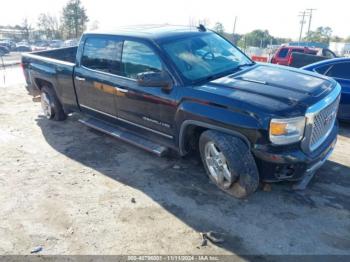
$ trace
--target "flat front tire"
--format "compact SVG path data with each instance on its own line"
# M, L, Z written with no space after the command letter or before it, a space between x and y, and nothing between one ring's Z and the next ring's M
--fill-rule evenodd
M239 138L234 136L211 130L209 130L202 133L199 142L199 148L203 164L210 179L221 189L237 198L244 198L257 190L259 183L259 176L255 161L247 145Z

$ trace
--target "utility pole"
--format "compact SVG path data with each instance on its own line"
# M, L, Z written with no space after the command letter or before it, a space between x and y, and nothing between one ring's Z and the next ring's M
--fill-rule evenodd
M309 36L310 28L311 28L311 24L313 12L314 11L318 10L316 9L308 8L310 9L306 9L309 13L309 22L308 27L307 36Z
M304 12L300 12L299 17L300 17L302 18L300 22L301 24L299 39L299 44L298 44L299 46L302 38L303 25L304 27L305 21L306 11L302 11Z
M233 42L235 45L235 34L236 28L237 16L235 16L234 24L233 29L233 35L232 36Z

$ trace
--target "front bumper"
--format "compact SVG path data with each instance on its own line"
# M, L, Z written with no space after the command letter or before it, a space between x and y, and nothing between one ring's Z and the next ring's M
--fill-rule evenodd
M275 182L287 180L290 181L294 181L301 180L306 175L314 172L321 167L331 154L335 146L337 138L338 128L338 124L336 123L325 141L315 150L309 154L304 153L300 147L301 146L286 146L282 148L278 148L275 146L270 145L264 146L256 146L252 149L259 171L261 181L268 182Z

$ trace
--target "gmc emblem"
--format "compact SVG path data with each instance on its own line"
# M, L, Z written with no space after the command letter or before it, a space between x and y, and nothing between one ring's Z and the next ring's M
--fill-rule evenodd
M332 113L327 116L324 120L323 124L326 126L327 125L332 121L335 116L336 111L333 111Z

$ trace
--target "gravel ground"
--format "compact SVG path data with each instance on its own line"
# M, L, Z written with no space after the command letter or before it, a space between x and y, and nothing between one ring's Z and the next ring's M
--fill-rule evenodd
M273 184L270 193L260 190L246 200L238 200L218 191L214 185L209 183L197 158L182 159L174 158L160 158L83 126L77 122L79 115L74 115L64 122L47 121L41 114L39 103L26 94L20 69L8 69L7 82L0 87L0 254L29 254L33 248L39 246L43 248L40 254L234 254L238 255L255 254L350 254L350 125L342 125L336 149L330 159L319 171L307 190L300 192L291 191L291 183ZM209 242L207 246L201 246L201 233L212 230L224 233L224 243L215 245Z

